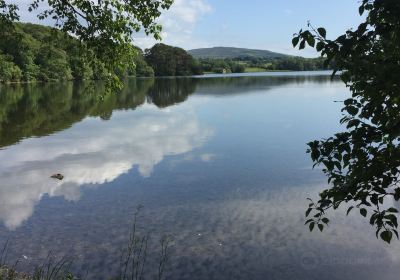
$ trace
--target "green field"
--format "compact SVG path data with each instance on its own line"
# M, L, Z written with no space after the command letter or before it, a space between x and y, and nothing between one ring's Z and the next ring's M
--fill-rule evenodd
M246 67L245 70L246 73L259 72L266 72L267 70L263 68L257 67Z

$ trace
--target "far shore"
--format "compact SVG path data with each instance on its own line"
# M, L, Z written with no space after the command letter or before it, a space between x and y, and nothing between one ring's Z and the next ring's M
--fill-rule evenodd
M128 76L125 78L141 78L139 79L148 78L173 78L196 77L206 77L210 75L214 76L225 76L229 75L235 76L239 76L243 74L251 74L274 73L297 73L306 72L310 73L315 72L330 72L333 70L302 70L304 71L298 70L266 70L262 71L247 71L239 73L227 73L205 72L201 75L183 76L154 76L150 77L132 76ZM105 80L83 80L77 79L79 80L62 80L40 81L41 80L35 81L8 81L6 82L0 81L0 85L18 85L41 84L47 84L65 82L100 82Z

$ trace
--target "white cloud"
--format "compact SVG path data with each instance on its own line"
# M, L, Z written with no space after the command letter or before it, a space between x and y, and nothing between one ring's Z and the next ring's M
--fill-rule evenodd
M163 27L162 38L163 38L162 42L172 45L187 48L196 47L204 43L198 41L192 37L192 33L201 17L213 11L211 6L203 0L175 0L173 5L168 11L164 12L158 21ZM153 39L142 35L142 36L136 39L135 43L142 48L148 48L157 42Z
M306 206L306 197L317 194L326 186L318 185L287 187L283 185L269 186L267 182L265 186L266 191L259 192L255 195L249 195L249 186L243 186L223 199L218 199L187 205L189 213L195 213L196 217L207 217L203 219L189 219L174 237L174 242L179 245L177 255L190 260L185 268L188 275L199 275L199 264L212 260L207 267L207 275L212 275L216 279L222 278L221 265L228 271L234 271L237 279L248 278L250 271L270 271L274 279L305 279L320 268L329 268L354 264L362 265L366 267L377 264L381 261L386 264L397 265L400 259L399 244L384 247L382 241L375 238L375 233L366 220L360 219L358 214L354 212L347 216L344 209L329 212L327 216L331 219L332 227L325 227L323 234L316 229L311 234L305 224L304 210ZM181 209L175 210L172 205L169 209L164 209L158 218L166 224L171 223L176 220L176 216Z
M192 33L201 17L213 11L213 7L204 0L175 0L173 4L169 10L162 13L161 17L157 20L163 27L162 37L164 43L172 45L187 48L192 48L207 45L192 36ZM30 22L48 25L52 24L51 20L47 19L43 21L38 20L36 16L39 12L45 10L48 6L46 2L40 3L39 9L34 12L28 12L28 8L32 1L33 0L9 0L8 3L14 3L18 4L20 9L19 14L22 22ZM143 32L139 32L135 38L134 43L142 48L148 48L158 42L151 36L146 36Z
M175 1L169 12L168 16L172 16L184 22L188 23L195 24L201 15L204 14L209 13L212 9L210 5L206 3L202 0L175 0Z
M211 136L211 131L199 124L192 110L180 110L176 107L169 110L159 110L150 105L145 105L139 111L131 112L118 112L107 122L92 118L80 123L65 131L43 138L31 138L0 152L0 220L10 229L14 229L31 216L35 206L44 195L55 196L61 196L68 200L74 201L79 200L82 186L89 187L96 187L100 184L112 181L136 166L141 176L146 177L150 176L154 167L167 156L183 154L191 151L195 148L200 146ZM60 173L64 175L64 180L60 181L49 178L53 173Z

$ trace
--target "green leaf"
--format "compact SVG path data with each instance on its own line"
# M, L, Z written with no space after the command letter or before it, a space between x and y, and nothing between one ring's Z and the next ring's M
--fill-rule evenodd
M315 45L315 38L311 35L309 35L306 40L307 40L308 45L312 47L316 46Z
M393 235L391 231L387 230L386 230L382 232L381 233L380 235L381 239L390 244L392 238L392 234Z
M305 225L313 221L313 219L308 219L305 223Z
M385 218L391 221L392 225L392 226L397 228L398 226L397 217L393 214L388 214L390 215L385 215Z
M377 218L377 215L375 214L373 214L370 219L370 224L373 225L374 225L375 222Z
M326 224L330 223L329 222L329 219L325 217L325 218L322 219L322 222Z
M358 108L357 108L353 106L350 106L346 107L346 109L350 115L355 116L358 112L359 111Z
M324 43L320 41L321 42L318 42L316 46L316 49L319 53L325 46L325 44Z
M308 208L305 214L305 215L307 218L312 210L312 208Z
M363 5L359 7L359 13L361 16L364 12L364 6Z
M399 235L397 230L393 229L392 231L394 232L397 238L398 239L399 239Z
M318 224L318 227L321 232L322 232L324 228L323 224Z
M300 43L299 50L301 50L305 48L305 40L302 40Z
M378 195L376 194L372 194L370 199L371 201L374 205L378 205Z
M361 208L360 210L360 214L365 217L366 217L367 213L367 210L365 208Z
M296 47L298 45L299 41L300 38L297 36L292 39L292 43L293 47Z
M316 223L312 222L309 224L309 228L310 232L312 232L314 228L315 224Z
M392 208L387 209L387 212L396 213L398 213L398 210L396 208L390 207Z
M354 206L350 206L347 211L346 215L349 215L350 211L354 208Z
M326 32L325 28L320 27L320 28L317 29L318 33L324 38L326 38Z

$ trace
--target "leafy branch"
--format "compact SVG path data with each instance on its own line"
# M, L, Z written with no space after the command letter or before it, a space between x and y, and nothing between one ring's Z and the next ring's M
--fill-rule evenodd
M311 201L305 215L310 218L306 222L312 231L316 224L321 231L330 221L325 216L328 209L336 209L345 204L349 204L347 214L356 207L364 218L368 216L370 224L376 228L376 236L389 243L394 235L398 238L397 209L389 205L400 199L399 173L400 163L400 110L400 80L398 75L400 66L400 1L363 0L359 9L360 15L367 13L366 20L354 30L349 30L334 40L327 39L325 28L315 28L308 22L308 30L300 30L292 40L293 46L303 50L307 45L316 49L325 60L326 64L334 62L334 75L339 71L342 80L351 92L351 97L343 101L342 116L340 123L346 127L346 131L336 134L329 138L310 142L308 151L315 165L322 165L331 187L321 192L318 202Z

